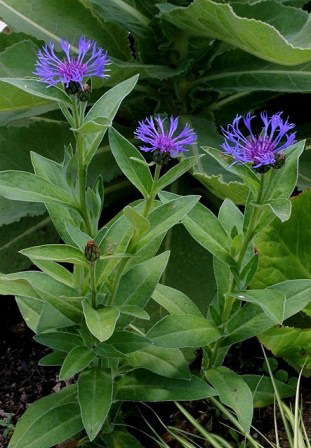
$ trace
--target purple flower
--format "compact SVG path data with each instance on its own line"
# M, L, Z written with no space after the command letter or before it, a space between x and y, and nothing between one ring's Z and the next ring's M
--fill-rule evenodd
M177 132L179 118L170 116L169 129L165 130L165 119L161 119L158 115L154 120L153 117L147 118L143 121L140 122L134 134L137 139L150 146L142 146L139 148L143 151L159 151L162 153L167 153L171 156L177 156L179 153L187 151L187 146L196 143L197 139L197 136L187 123L180 133L176 135L176 130Z
M40 77L41 81L51 86L61 82L67 87L72 82L79 84L82 88L84 78L95 76L102 78L108 77L107 73L107 66L111 63L106 51L96 45L96 41L88 40L84 37L80 37L79 42L79 54L76 56L71 55L71 45L68 40L61 40L61 46L66 56L62 60L55 54L54 47L54 43L50 43L46 45L38 53L38 57L34 74Z
M249 113L244 117L237 115L232 124L229 124L226 129L222 128L222 131L225 137L225 142L221 145L225 152L235 158L235 163L252 163L254 168L258 168L265 165L274 165L284 150L296 142L296 132L288 132L296 126L281 118L282 112L273 115L269 118L266 112L262 112L260 115L263 125L262 132L258 135L254 135L251 126L251 120L255 117ZM249 132L249 136L245 136L239 128L242 117L245 126Z

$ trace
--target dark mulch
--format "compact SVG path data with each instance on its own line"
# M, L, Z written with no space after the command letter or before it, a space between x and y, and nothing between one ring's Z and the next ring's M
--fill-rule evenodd
M12 424L14 425L23 413L29 404L46 395L50 394L57 383L57 369L51 368L42 368L38 366L38 360L49 351L46 348L40 345L33 340L33 333L25 326L19 313L14 299L10 297L1 297L1 304L0 329L0 419L6 419L7 414L12 414ZM0 426L0 448L6 448L9 440L4 436L5 428Z

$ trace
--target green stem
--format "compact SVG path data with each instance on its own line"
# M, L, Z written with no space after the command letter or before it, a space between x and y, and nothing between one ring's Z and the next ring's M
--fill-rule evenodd
M86 227L87 231L92 238L93 236L93 231L92 226L86 204L86 191L87 171L85 163L85 156L84 137L79 132L75 131L74 135L76 140L76 150L78 158L79 185L79 200L80 212L84 220ZM78 101L74 96L72 107L73 114L75 126L76 130L80 127L83 121L83 116L82 111L83 105L81 106L81 110L79 110Z
M146 202L145 207L142 215L146 218L148 217L153 201L157 193L156 188L157 183L159 178L161 169L161 165L156 164L155 172L153 180L151 192ZM121 277L129 259L125 258L126 259L122 259L118 267L114 278L112 284L111 291L112 291L107 305L112 305L114 301L118 288ZM136 238L134 242L134 239L132 235L126 252L130 254L134 247L134 245L138 242Z
M92 295L92 307L95 308L96 308L96 261L90 263L90 283Z
M157 193L156 192L156 185L159 179L161 170L161 165L157 164L156 165L155 170L152 187L150 195L146 202L145 207L143 212L143 216L146 217L149 215L150 209Z
M254 235L258 219L261 213L261 209L254 206L252 209L252 213L250 221L246 232L243 241L238 257L237 262L240 271L243 264L243 261L249 245ZM234 297L226 296L225 303L223 311L222 320L224 323L228 321L230 317L233 305L235 301ZM222 337L215 342L215 343L210 361L210 367L213 367L217 358L217 354L222 342ZM261 175L261 183L256 203L259 204L261 203L264 186L264 181L265 175ZM236 286L235 281L233 275L232 277L228 292L228 295L233 292Z

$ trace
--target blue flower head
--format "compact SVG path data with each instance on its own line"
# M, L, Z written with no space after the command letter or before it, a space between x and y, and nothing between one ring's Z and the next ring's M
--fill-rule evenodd
M50 43L44 46L38 53L38 57L34 74L38 76L41 81L51 86L61 83L68 87L70 83L76 83L82 88L85 78L96 76L102 78L108 78L107 67L111 62L105 50L97 46L95 41L89 40L84 37L80 37L79 42L79 52L77 56L71 54L71 45L68 40L61 40L61 46L66 56L62 60L55 54L54 47L54 43Z
M244 117L237 115L232 124L229 124L226 129L221 128L226 141L221 145L225 152L230 155L235 159L235 163L243 164L248 163L252 163L254 168L266 167L276 165L280 157L286 149L296 142L296 132L289 132L296 126L287 120L285 121L281 118L282 112L276 113L269 118L266 112L262 112L260 115L263 125L262 132L258 135L254 135L251 125L251 121L255 116L249 113ZM241 119L250 134L245 136L240 129Z
M153 117L147 118L139 123L134 135L138 139L147 145L139 147L143 151L157 151L173 157L177 156L179 153L187 151L189 145L196 143L197 139L197 136L187 123L180 133L177 132L179 117L170 117L169 125L168 129L165 129L165 119L162 119L159 115L154 119Z

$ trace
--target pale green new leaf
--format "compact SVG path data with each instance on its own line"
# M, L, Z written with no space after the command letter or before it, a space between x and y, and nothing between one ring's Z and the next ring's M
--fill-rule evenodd
M83 310L86 321L87 326L91 333L101 342L105 341L110 338L114 331L115 326L118 319L120 315L120 311L114 307L107 307L95 310L89 303L86 298L82 303Z

